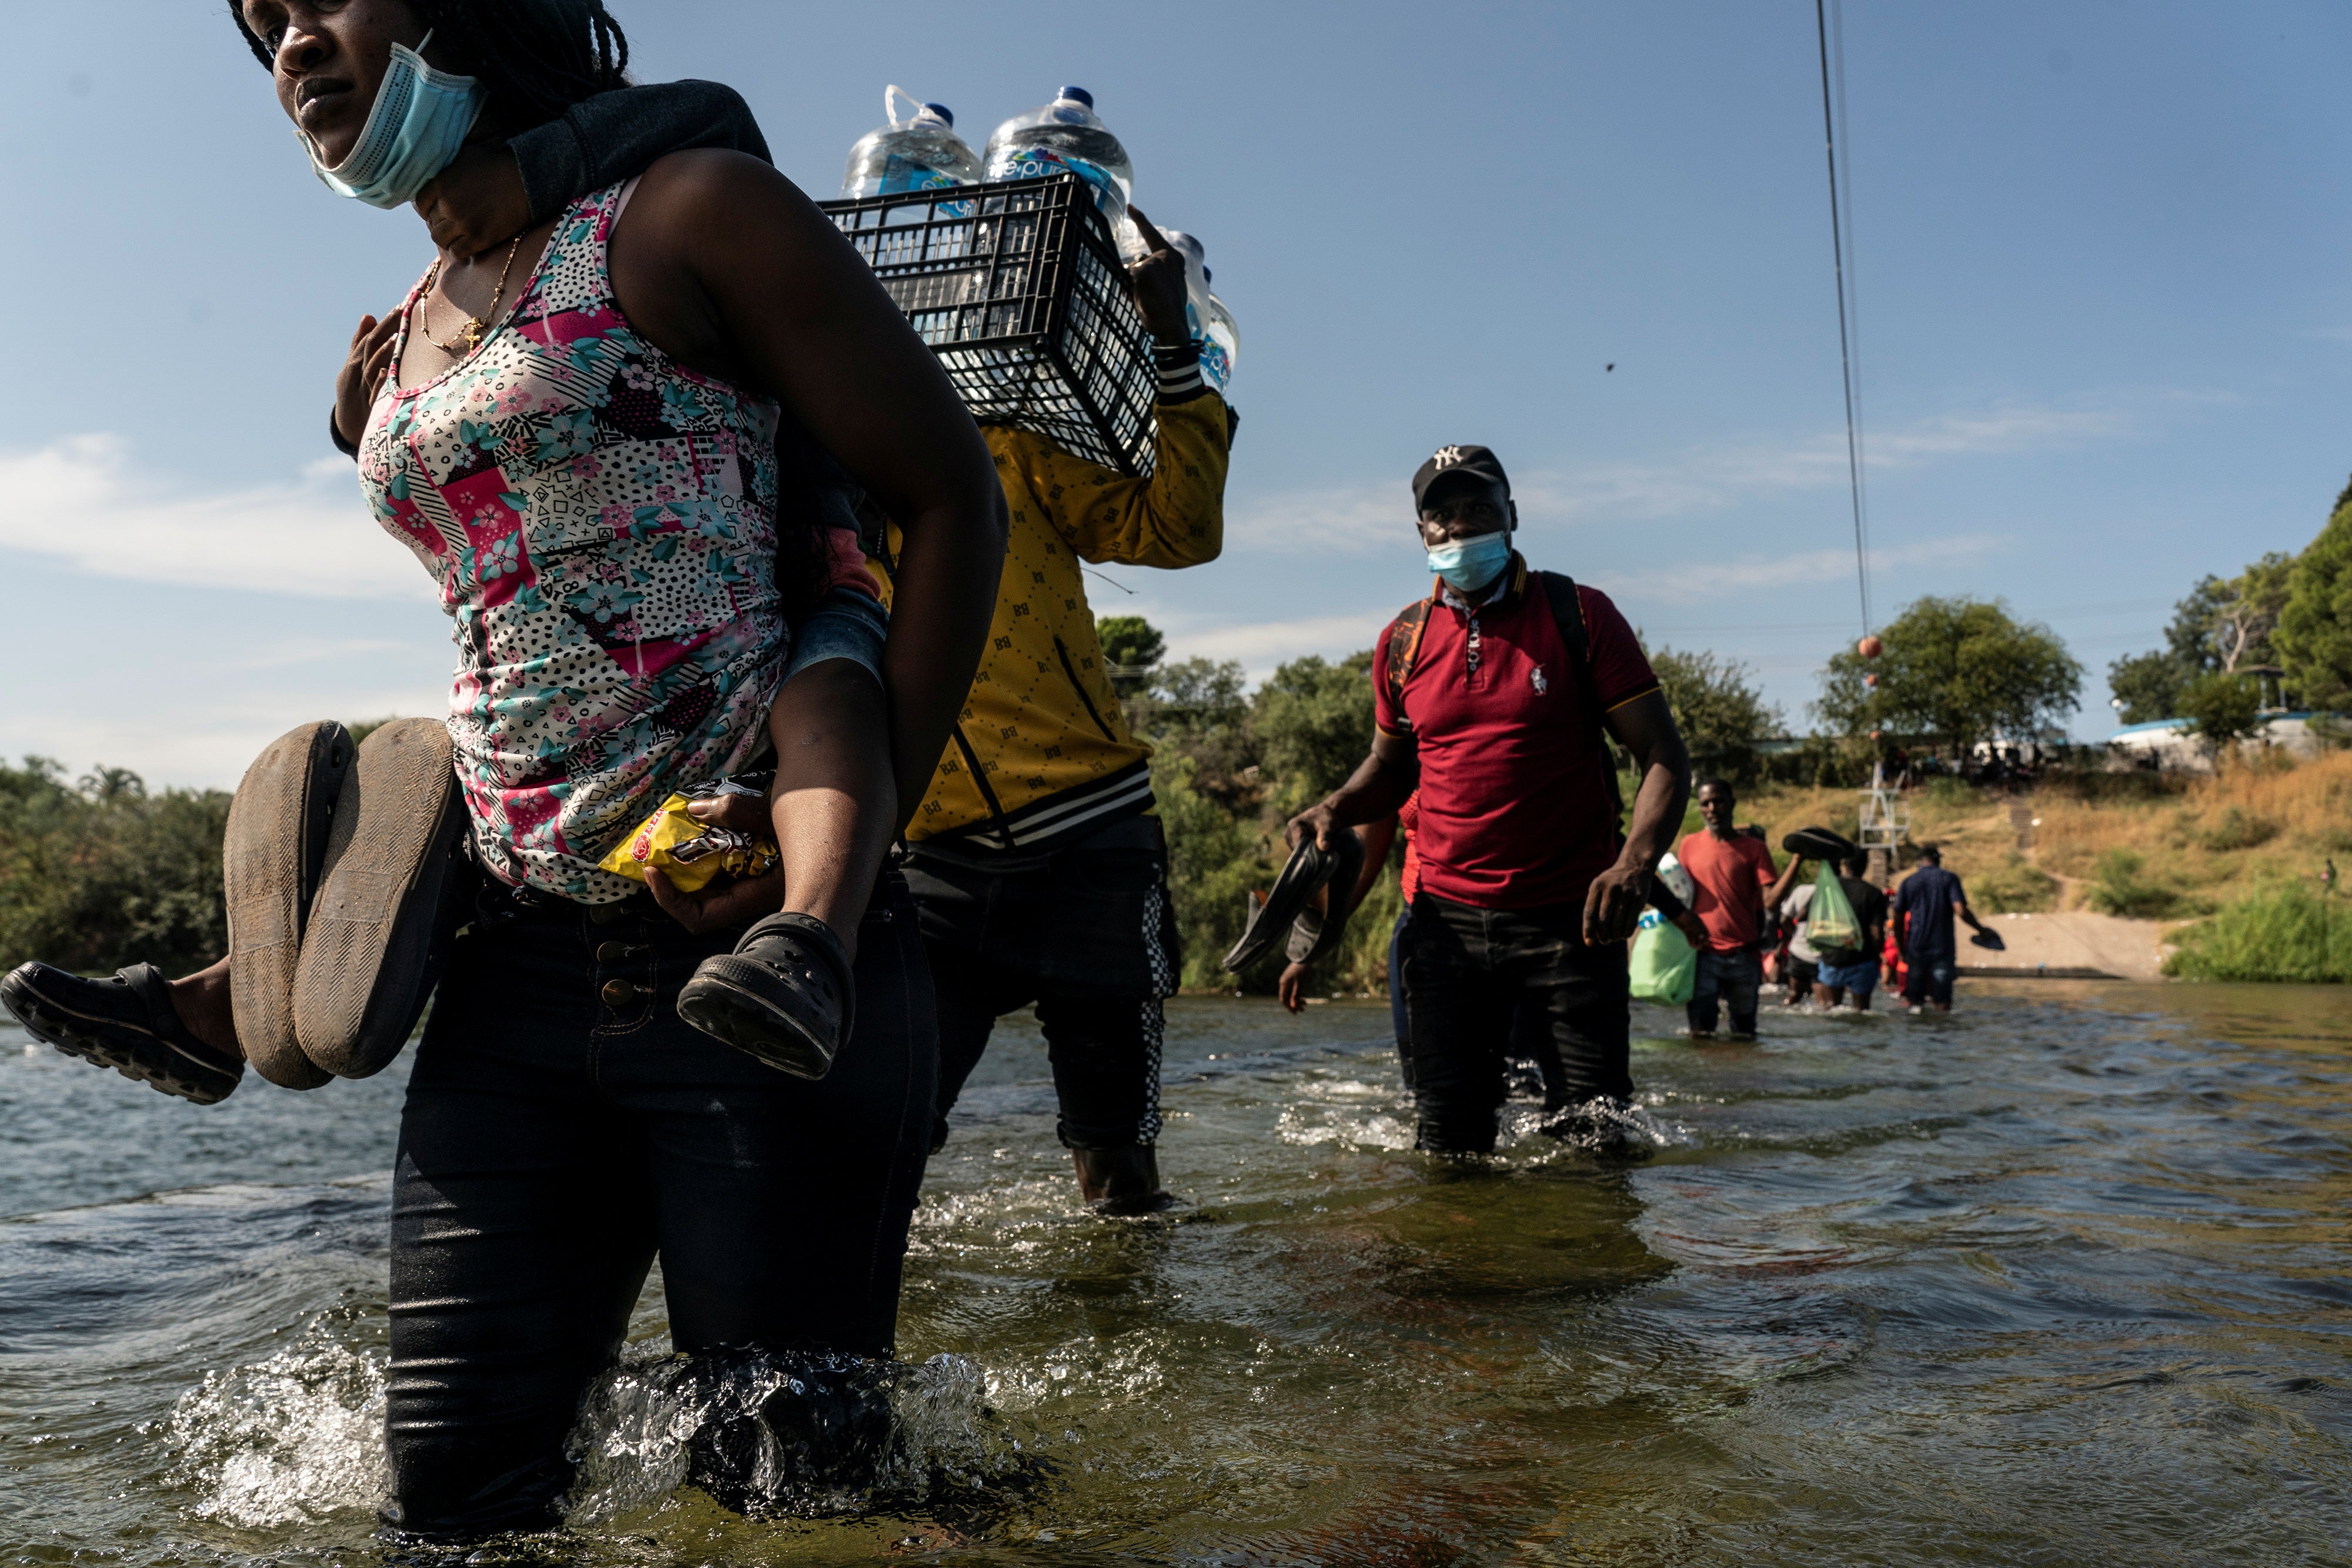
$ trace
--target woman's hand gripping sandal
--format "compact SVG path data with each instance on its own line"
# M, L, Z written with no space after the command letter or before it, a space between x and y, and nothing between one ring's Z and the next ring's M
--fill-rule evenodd
M806 914L779 913L752 924L731 953L704 958L679 995L677 1010L689 1025L783 1071L807 1079L823 1079L854 1027L855 981L846 951L836 934L823 921Z
M39 962L27 962L0 978L0 1002L32 1034L68 1053L202 1105L226 1099L242 1079L244 1061L200 1042L180 1021L163 973L149 963L131 964L110 979L90 979Z

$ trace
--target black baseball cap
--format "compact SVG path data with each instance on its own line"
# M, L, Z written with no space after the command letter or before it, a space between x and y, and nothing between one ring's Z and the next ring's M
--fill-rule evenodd
M1460 473L1501 485L1507 497L1510 485L1501 465L1491 450L1482 445L1452 444L1441 447L1417 469L1411 483L1417 515L1427 489L1441 476Z

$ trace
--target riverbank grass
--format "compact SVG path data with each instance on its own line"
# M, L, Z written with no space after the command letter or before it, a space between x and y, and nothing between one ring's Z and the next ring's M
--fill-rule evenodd
M2164 968L2168 976L2189 980L2352 983L2352 907L2313 884L2289 883L2265 888L2221 908L2214 916L2181 930Z

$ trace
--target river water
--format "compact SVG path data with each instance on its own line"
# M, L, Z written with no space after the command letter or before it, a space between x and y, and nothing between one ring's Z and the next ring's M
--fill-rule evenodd
M1494 1163L1452 1166L1414 1156L1383 1008L1340 1001L1292 1019L1266 1003L1188 998L1171 1006L1164 1172L1188 1205L1172 1218L1108 1223L1075 1212L1034 1026L1010 1019L929 1177L909 1262L897 1388L907 1486L864 1499L803 1493L749 1521L679 1482L698 1406L664 1353L658 1278L641 1304L632 1351L584 1414L573 1526L532 1560L622 1565L888 1561L1250 1563L2284 1563L2352 1561L2352 1235L2347 1226L2352 998L2337 988L1968 984L1950 1020L1768 1015L1759 1046L1690 1047L1664 1010L1639 1010L1634 1068L1660 1146L1644 1164L1609 1169L1535 1133L1526 1106ZM172 1101L0 1031L0 1564L358 1564L376 1561L387 1169L404 1064L301 1097L253 1082L210 1111Z

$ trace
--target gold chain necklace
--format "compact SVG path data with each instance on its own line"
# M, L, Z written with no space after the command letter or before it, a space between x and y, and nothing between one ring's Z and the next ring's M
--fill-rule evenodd
M421 308L419 312L418 329L432 345L454 360L464 360L478 350L492 319L496 319L509 272L519 248L520 234L510 243L509 254L502 267L488 317L467 316L456 336L464 341L462 348L456 342L444 342L433 337ZM419 305L428 304L438 280L442 266L441 258L436 257Z

